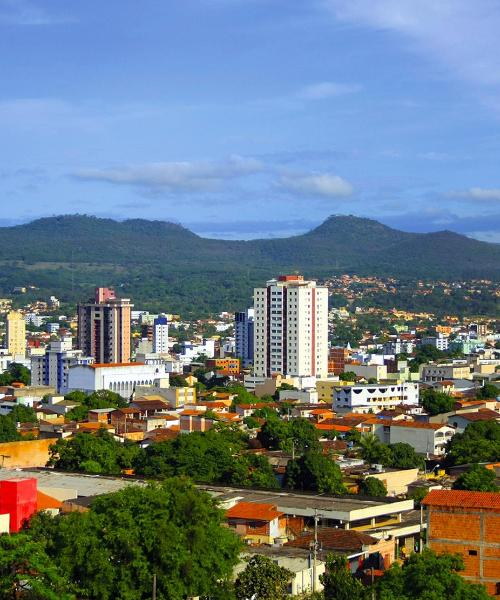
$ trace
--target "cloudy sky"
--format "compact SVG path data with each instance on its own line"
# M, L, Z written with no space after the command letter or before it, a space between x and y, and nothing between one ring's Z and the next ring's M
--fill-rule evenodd
M117 218L138 217L177 221L204 235L239 238L279 236L305 231L332 214L352 214L369 217L408 231L455 230L481 239L500 242L500 3L496 0L140 0L0 0L0 224L16 223L51 214L87 213Z

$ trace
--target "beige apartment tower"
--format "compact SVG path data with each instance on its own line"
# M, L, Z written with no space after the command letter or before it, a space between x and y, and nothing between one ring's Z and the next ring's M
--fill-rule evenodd
M298 275L287 275L268 281L265 288L255 288L254 293L254 375L262 377L270 377L274 374L280 373L287 377L312 377L323 378L328 375L328 291L326 287L316 286L316 281L307 281Z
M25 356L26 350L26 324L23 315L17 311L11 311L7 314L6 327L6 343L9 353L13 355L13 357L18 356Z
M92 356L97 364L122 363L129 362L131 357L131 310L133 306L128 299L116 299L113 294L103 294L103 288L97 288L95 301L78 305L78 347L87 356Z

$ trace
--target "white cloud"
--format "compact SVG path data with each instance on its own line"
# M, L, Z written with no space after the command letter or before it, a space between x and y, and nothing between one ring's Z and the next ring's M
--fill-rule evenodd
M362 86L355 84L347 84L331 82L321 82L307 86L298 92L297 97L308 100L321 100L348 94L356 93L362 89Z
M143 165L129 166L107 169L87 169L78 171L73 175L80 179L106 182L116 184L137 186L152 190L161 190L169 192L198 192L217 191L226 180L251 175L261 171L265 168L258 160L239 156L232 156L223 161L191 161L154 163Z
M406 37L417 51L424 52L432 61L443 64L461 78L480 85L496 85L500 84L500 7L498 0L323 0L324 5L332 11L337 19L380 30L389 30Z
M40 26L67 23L75 20L64 16L57 16L50 14L43 8L29 0L0 0L0 24L26 26Z
M490 188L472 187L467 190L452 193L453 196L465 198L473 200L486 201L500 201L500 188Z
M283 175L278 182L279 186L288 191L302 195L309 196L313 195L331 198L344 197L350 196L353 191L352 185L347 181L339 176L325 173L326 174L316 174L300 176L296 175Z

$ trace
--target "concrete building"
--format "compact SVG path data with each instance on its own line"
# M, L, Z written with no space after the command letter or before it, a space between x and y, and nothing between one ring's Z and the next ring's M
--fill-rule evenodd
M409 405L418 405L419 397L419 383L406 382L405 383L383 384L364 384L349 386L335 387L333 393L333 410L337 413L358 412L365 413L372 412L376 413L386 409L393 409L398 405L402 404Z
M470 582L485 585L488 593L494 597L500 597L500 494L492 492L483 492L456 490L433 490L421 501L427 512L427 546L438 553L457 553L461 555L466 569L459 574Z
M360 377L363 377L368 380L371 379L376 379L377 381L387 378L387 365L369 364L349 364L345 366L345 371L356 373L355 374Z
M280 373L287 377L326 377L328 373L328 289L324 287L317 287L315 281L305 281L301 275L287 275L268 281L265 288L255 288L254 293L254 374L259 377L270 377L274 374Z
M72 337L65 337L60 340L52 342L45 351L45 354L40 356L36 355L31 355L31 377L32 385L41 385L52 386L56 389L58 393L67 389L69 367L76 365L88 365L94 362L93 357L84 357L82 350L72 350Z
M471 368L468 364L460 363L449 363L445 364L425 364L421 365L420 370L421 375L420 377L423 382L434 382L446 380L463 379L472 379Z
M153 334L152 345L153 353L168 353L169 347L169 329L168 320L165 315L160 315L154 319L153 326Z
M442 334L443 333L439 333L434 337L430 336L421 339L421 345L430 345L434 347L439 350L444 351L448 350L449 341L448 337Z
M402 420L388 420L380 419L381 423L370 423L373 433L385 444L406 443L412 446L416 452L424 455L443 456L446 452L446 445L455 433L455 429L445 424L426 423L418 421Z
M129 398L137 386L152 385L167 376L165 370L159 365L147 365L140 363L98 363L90 365L77 365L69 367L67 389L61 392L65 393L73 390L82 390L88 393L104 389L118 393L125 398Z
M8 351L13 357L19 356L24 357L26 352L26 324L23 315L17 311L11 311L7 314L6 325L6 343Z
M254 308L249 308L245 311L235 313L235 356L241 360L242 367L246 367L253 364L254 356Z
M131 305L129 299L116 299L113 292L107 288L97 288L94 302L78 305L78 348L82 350L85 355L93 357L97 363L120 363L129 362L131 355Z

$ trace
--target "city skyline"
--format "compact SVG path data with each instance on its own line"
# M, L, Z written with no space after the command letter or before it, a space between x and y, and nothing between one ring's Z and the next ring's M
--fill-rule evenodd
M500 184L496 172L500 86L496 32L500 23L500 7L487 0L471 4L464 1L414 4L408 1L314 0L310 2L247 0L191 0L183 2L94 2L70 6L63 1L3 0L0 4L0 62L4 83L0 92L0 133L4 142L0 151L0 190L4 208L1 224L24 222L40 216L81 212L120 219L139 217L179 222L201 235L231 238L270 237L304 232L334 213L368 217L407 231L452 230L488 241L500 241Z

